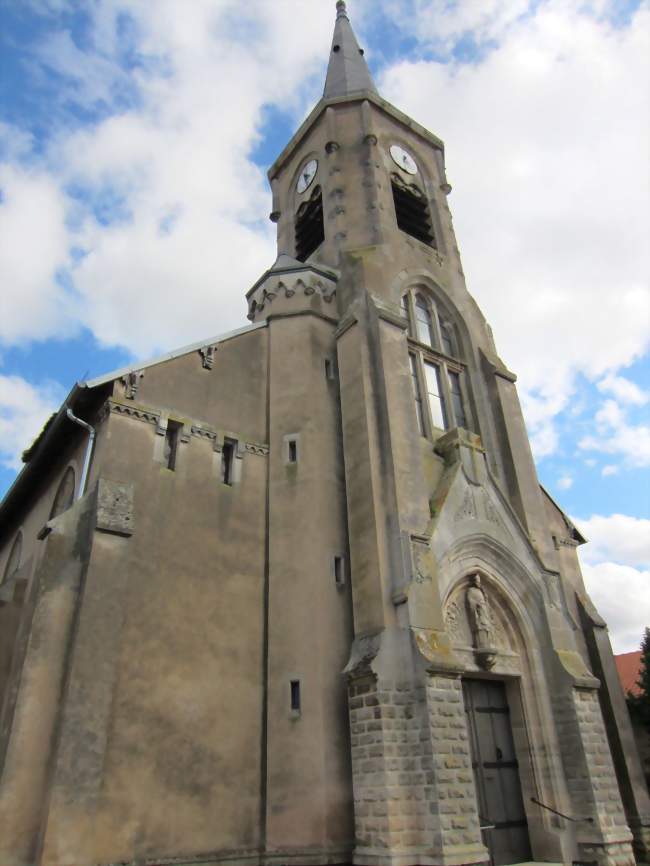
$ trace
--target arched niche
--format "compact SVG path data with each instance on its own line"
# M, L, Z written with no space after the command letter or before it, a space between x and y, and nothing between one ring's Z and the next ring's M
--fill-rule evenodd
M70 508L73 503L76 486L76 478L74 468L68 465L62 477L56 492L50 514L49 519L57 517Z
M538 852L556 848L558 859L562 859L552 815L532 803L532 797L559 810L568 809L567 791L553 709L553 646L544 613L544 585L508 550L493 540L478 536L456 542L443 561L442 598L443 617L453 653L461 664L463 678L501 680L505 685L533 856ZM474 575L478 575L491 617L492 633L486 646L480 647L468 602L468 592ZM491 650L488 665L481 657L481 650Z
M4 570L2 579L0 583L4 583L12 578L20 567L21 563L23 544L23 532L19 530L12 545L6 565Z

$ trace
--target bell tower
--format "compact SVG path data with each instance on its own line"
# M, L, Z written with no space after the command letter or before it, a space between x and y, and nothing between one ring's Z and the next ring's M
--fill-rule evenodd
M379 96L343 1L339 0L323 96L269 170L279 251L277 262L248 293L249 319L270 325L271 386L285 378L305 396L298 402L287 393L277 431L309 425L309 402L318 389L319 372L287 355L287 346L326 352L325 368L335 381L340 449L332 458L341 461L352 635L344 672L347 684L355 831L354 862L366 866L500 862L576 859L569 836L555 835L546 816L530 810L531 796L556 806L569 803L591 758L575 688L595 688L569 609L576 591L584 593L576 559L567 567L548 521L552 509L539 483L515 386L516 377L498 357L490 328L466 286L449 207L444 142ZM529 761L513 783L509 811L492 843L481 831L491 797L475 771L479 724L465 715L485 700L495 702L494 714L529 712L540 733L536 743L509 732L512 766ZM536 659L527 656L525 628L516 621L535 596L536 639L544 637ZM269 714L270 792L293 753L273 746L274 716ZM554 712L568 714L576 739L567 756L549 719ZM525 676L544 679L545 709L525 707ZM337 657L321 631L322 665L335 693ZM325 485L316 482L305 495L305 509L329 509ZM306 346L297 336L303 315L322 329ZM269 644L269 683L287 662L274 653L272 623ZM290 591L286 567L270 580L273 624L273 593ZM296 624L283 624L282 640L296 646L303 639ZM560 762L579 753L575 781L562 775ZM336 788L346 771L331 774L329 814L336 814ZM595 839L607 838L605 812L593 821ZM486 699L481 677L500 678ZM271 840L275 821L272 804L266 816ZM271 431L279 407L270 396Z
M420 392L427 388L426 376L435 379L448 417L444 426L424 418L430 432L456 427L452 405L460 407L465 427L482 438L491 470L499 476L541 556L553 559L543 531L543 503L514 385L515 379L497 355L489 326L467 290L447 198L452 190L445 173L444 142L380 97L351 25L344 1L339 0L324 94L268 172L274 198L271 219L277 223L279 253L315 268L340 270L336 293L337 312L342 321L366 322L370 309L409 315L409 335L413 337L418 315L431 316L432 350L463 357L455 379L414 365ZM261 292L249 293L249 318L256 322ZM422 297L429 311L407 290L419 283L427 289ZM486 400L486 387L473 381L487 376L495 399Z
M490 328L466 286L447 199L451 189L445 173L444 142L379 96L363 52L352 29L345 2L339 0L323 96L269 170L273 199L272 220L277 223L279 259L269 274L310 272L319 284L316 298L302 300L312 308L315 302L338 316L337 346L346 457L354 453L356 470L348 479L348 495L359 489L359 508L349 506L352 539L364 538L355 580L370 583L354 613L363 633L394 617L394 604L386 604L402 562L400 531L416 531L428 518L431 492L423 477L412 478L423 446L430 451L453 430L486 456L486 466L498 478L540 556L551 566L555 557L545 530L542 498L514 384L516 379L497 356ZM271 309L264 277L248 294L249 318L256 322L280 311L276 300ZM372 534L355 531L357 518ZM404 352L404 340L411 340L412 353Z

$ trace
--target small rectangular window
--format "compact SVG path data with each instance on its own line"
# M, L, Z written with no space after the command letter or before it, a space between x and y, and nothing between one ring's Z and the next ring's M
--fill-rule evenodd
M172 421L168 421L165 436L163 455L165 466L170 470L175 470L179 438L182 425L177 422Z
M236 451L236 443L232 440L225 439L222 449L221 470L222 483L231 486L233 483L234 460Z
M333 369L333 365L331 359L326 358L324 364L325 362L325 375L328 380L332 380L334 378Z
M291 708L292 712L299 713L301 709L300 680L290 680L290 694Z
M335 583L339 587L345 585L345 564L343 556L334 556L333 567Z
M456 425L465 428L467 427L466 415L464 410L462 394L460 382L460 373L449 371L450 387L454 414Z
M297 440L291 438L288 442L288 463L297 463L298 455Z

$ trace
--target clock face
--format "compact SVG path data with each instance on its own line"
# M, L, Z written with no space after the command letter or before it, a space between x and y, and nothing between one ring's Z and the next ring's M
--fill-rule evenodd
M317 172L318 166L318 162L315 158L309 161L301 168L296 188L298 193L303 193L311 184Z
M390 147L390 154L393 160L401 169L414 176L418 171L417 165L414 159L405 149L398 145L395 144Z

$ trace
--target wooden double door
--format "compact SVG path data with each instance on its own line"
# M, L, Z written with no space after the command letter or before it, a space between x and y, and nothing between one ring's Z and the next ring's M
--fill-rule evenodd
M505 686L502 681L463 679L463 690L471 747L473 768L477 793L483 840L490 853L493 866L501 866L531 861L531 852L526 819Z

